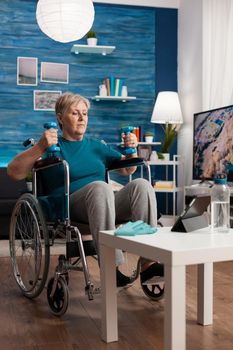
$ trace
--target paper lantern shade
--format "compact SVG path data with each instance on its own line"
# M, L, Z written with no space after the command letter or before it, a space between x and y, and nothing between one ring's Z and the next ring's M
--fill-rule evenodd
M92 0L39 0L37 4L36 15L37 22L42 32L52 39L59 42L65 43L81 39L91 28L94 20L94 8Z

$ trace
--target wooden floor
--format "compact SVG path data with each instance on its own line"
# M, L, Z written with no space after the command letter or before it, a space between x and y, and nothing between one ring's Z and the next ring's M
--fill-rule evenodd
M22 296L12 276L10 262L8 257L1 257L0 262L0 349L5 350L141 350L163 350L163 342L164 299L158 302L151 302L143 293L137 280L130 288L118 293L119 327L119 341L114 343L106 344L101 340L100 333L101 324L100 315L100 296L96 296L95 301L88 301L83 290L83 276L81 272L71 272L70 277L70 301L67 313L59 319L51 314L47 303L45 290L37 300L31 301ZM204 327L196 324L196 267L192 266L187 269L187 350L233 350L233 262L215 264L214 281L214 325ZM96 262L89 260L90 266L95 284L99 286L99 274ZM51 262L54 266L57 257L52 257Z

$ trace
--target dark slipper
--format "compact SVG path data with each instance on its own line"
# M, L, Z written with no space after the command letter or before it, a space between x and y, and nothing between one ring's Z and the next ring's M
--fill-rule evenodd
M130 278L126 276L117 269L116 271L117 287L124 287L129 284L131 283L131 279Z
M155 276L163 277L164 275L164 265L157 262L156 262L151 265L145 270L140 273L141 283L143 283L152 278Z

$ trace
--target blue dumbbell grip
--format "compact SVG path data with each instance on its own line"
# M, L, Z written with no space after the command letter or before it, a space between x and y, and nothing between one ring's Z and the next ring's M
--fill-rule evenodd
M46 122L48 123L44 123L44 128L47 129L53 128L57 128L57 123L55 122Z
M47 151L47 156L50 157L54 155L54 153L58 152L60 151L60 147L56 145L51 145L53 146L48 147L46 151ZM55 122L46 122L48 123L44 123L44 128L47 129L53 128L57 128L57 123Z
M56 152L60 151L60 147L57 146L57 145L54 145L50 146L47 150L47 152L53 152L51 153Z
M124 153L125 154L127 155L132 154L137 152L136 148L125 148Z
M130 147L126 147L124 151L124 155L125 154L127 155L132 154L137 152L137 149L135 148ZM131 132L133 131L133 127L129 126L121 129L123 130L122 131L127 135Z

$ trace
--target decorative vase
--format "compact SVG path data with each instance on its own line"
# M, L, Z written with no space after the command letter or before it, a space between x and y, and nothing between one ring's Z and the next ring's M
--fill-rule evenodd
M145 142L150 143L154 142L153 141L153 136L145 136Z
M99 96L103 96L103 97L107 96L107 90L105 85L104 84L100 84L102 85L99 85Z
M168 153L162 153L163 157L163 159L161 160L168 161L170 160L170 154Z
M121 96L123 97L127 97L128 95L127 86L123 85L122 87Z
M97 38L87 38L87 42L88 46L96 46L97 44Z
M152 151L151 155L150 156L150 161L157 161L158 160L158 156L156 151Z

